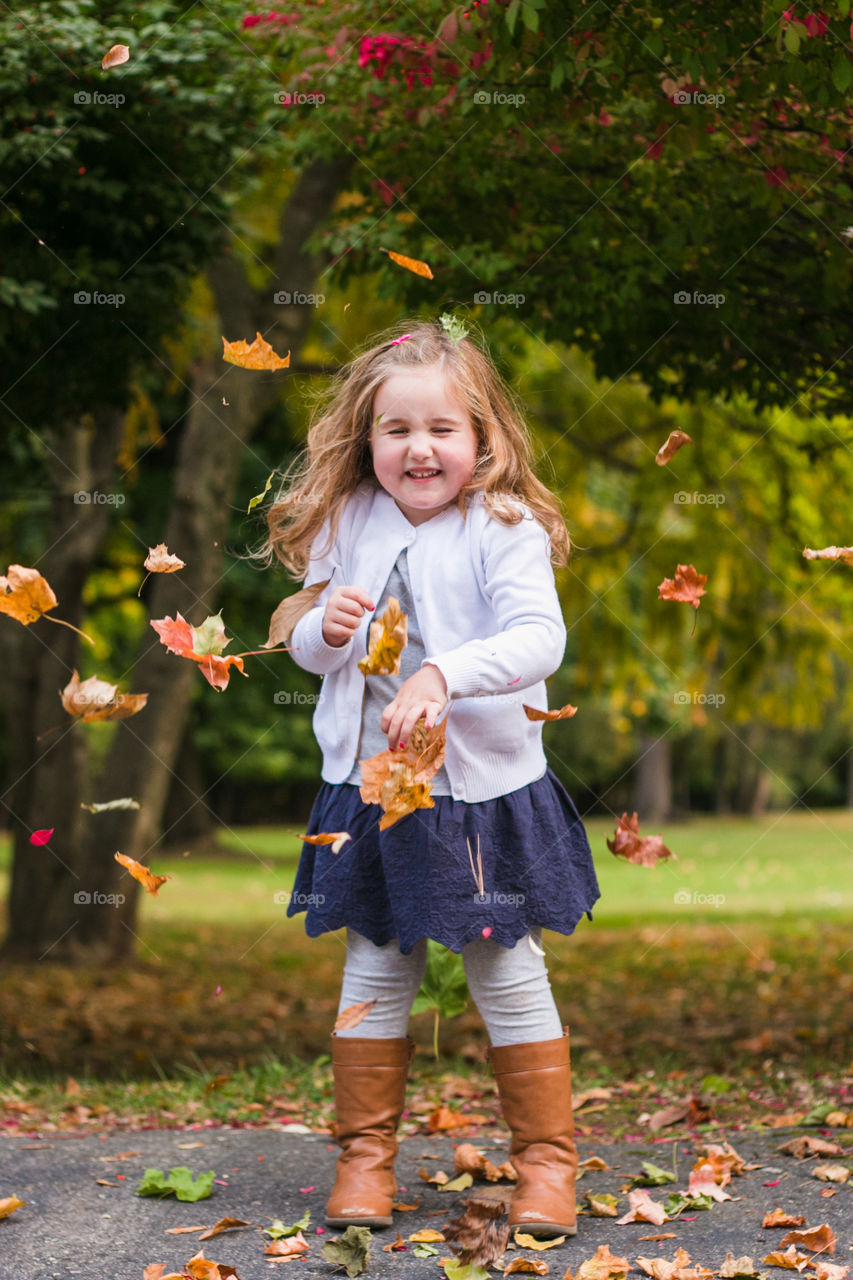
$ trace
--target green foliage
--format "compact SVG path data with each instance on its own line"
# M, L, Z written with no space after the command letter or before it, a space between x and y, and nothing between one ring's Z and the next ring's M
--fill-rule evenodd
M287 1227L280 1219L275 1219L269 1227L263 1229L263 1233L273 1239L286 1238L296 1235L299 1231L308 1229L310 1222L310 1211L306 1210L302 1217L296 1222Z
M370 1228L349 1225L342 1236L323 1243L321 1252L326 1261L345 1269L348 1277L354 1277L360 1274L366 1269L370 1254L370 1245L372 1234Z
M195 1177L187 1166L178 1166L170 1169L168 1178L161 1169L150 1168L146 1169L136 1193L142 1196L157 1196L162 1197L174 1194L178 1200L192 1202L208 1198L211 1192L215 1171L208 1171Z
M412 1007L412 1014L433 1010L435 1015L434 1026L434 1053L438 1059L438 1030L440 1017L452 1018L462 1013L467 1006L468 992L462 957L431 939L428 943L426 967L421 987Z

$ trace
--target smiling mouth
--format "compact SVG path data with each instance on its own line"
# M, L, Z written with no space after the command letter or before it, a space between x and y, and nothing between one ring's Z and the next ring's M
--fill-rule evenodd
M417 480L425 480L435 478L441 474L440 470L436 469L410 470L405 473L408 477Z

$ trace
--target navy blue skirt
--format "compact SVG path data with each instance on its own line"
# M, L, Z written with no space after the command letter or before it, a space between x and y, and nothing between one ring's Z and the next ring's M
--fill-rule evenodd
M583 914L589 915L600 893L586 832L574 803L549 767L541 778L515 791L484 802L471 803L436 794L433 809L419 809L380 832L381 806L362 802L358 785L323 783L314 802L306 834L348 831L352 838L334 855L330 847L304 844L287 916L306 911L306 931L310 937L349 926L378 946L397 938L401 952L408 955L420 938L430 938L456 952L484 933L510 949L534 927L570 935ZM478 834L483 880L477 873ZM472 871L468 842L475 860Z

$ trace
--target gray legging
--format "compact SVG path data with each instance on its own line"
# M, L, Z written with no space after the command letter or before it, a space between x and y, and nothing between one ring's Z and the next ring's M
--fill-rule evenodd
M462 949L467 984L494 1046L558 1039L563 1033L543 957L534 952L525 936L511 950L489 939L476 939ZM336 1032L340 1036L375 1038L396 1038L406 1036L411 1008L422 981L427 957L427 939L421 939L409 955L401 955L396 939L379 947L351 929L347 930L347 952L339 1010L376 998L376 1006L356 1028Z

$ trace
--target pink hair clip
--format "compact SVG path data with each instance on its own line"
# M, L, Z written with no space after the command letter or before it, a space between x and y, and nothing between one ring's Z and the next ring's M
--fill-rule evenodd
M391 345L397 345L400 343L413 337L413 334L407 334L392 341Z

